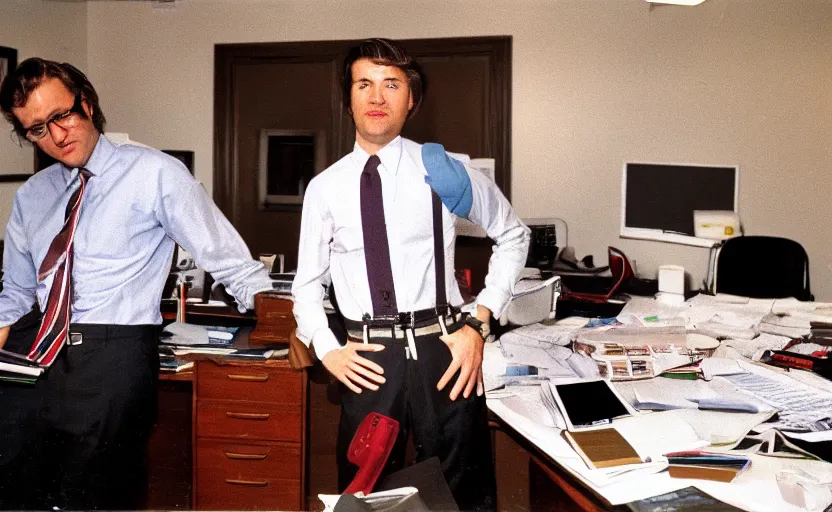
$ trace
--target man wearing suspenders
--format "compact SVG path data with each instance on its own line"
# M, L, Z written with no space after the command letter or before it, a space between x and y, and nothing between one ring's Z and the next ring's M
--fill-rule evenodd
M357 467L348 462L346 451L359 425L369 412L378 412L400 421L400 432L383 474L402 468L408 434L412 432L418 461L437 455L456 502L462 510L495 510L495 481L481 368L484 340L492 313L498 317L509 301L512 287L527 256L529 233L496 185L481 173L468 170L436 144L422 146L399 135L406 120L415 114L422 99L422 79L414 62L399 45L389 40L371 39L352 49L344 63L344 101L356 127L355 149L311 181L304 199L297 274L293 286L298 337L313 348L325 367L343 384L338 446L339 486L342 491L356 474ZM458 307L463 301L454 277L455 217L463 216L484 228L495 244L484 289L477 298L476 317L461 314ZM325 288L331 280L348 333L347 345L341 346L329 328L323 306Z

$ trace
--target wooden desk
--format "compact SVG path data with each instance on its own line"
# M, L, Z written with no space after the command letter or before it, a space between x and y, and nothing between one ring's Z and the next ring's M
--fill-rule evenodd
M552 459L495 414L489 411L489 425L492 430L503 432L517 445L529 455L529 504L530 510L572 511L591 512L602 512L614 510L627 510L626 508L614 507L573 476L564 470Z
M159 420L149 446L149 484L146 507L157 509L248 510L306 510L307 396L308 385L306 371L293 371L286 360L252 362L214 356L194 356L195 364L192 371L161 375ZM250 328L244 326L236 344L247 345ZM189 482L183 482L183 475L189 474Z

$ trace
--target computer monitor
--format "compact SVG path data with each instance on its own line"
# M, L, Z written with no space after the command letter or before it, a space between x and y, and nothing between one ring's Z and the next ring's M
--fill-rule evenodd
M621 237L661 241L706 247L714 246L715 240L694 237L694 210L709 210L738 211L738 167L726 165L670 164L664 163L625 163L623 171L622 186Z

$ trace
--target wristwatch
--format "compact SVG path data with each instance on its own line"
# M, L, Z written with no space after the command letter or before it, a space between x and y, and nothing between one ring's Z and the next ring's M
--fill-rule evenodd
M490 334L490 325L488 322L484 322L478 319L472 315L468 315L465 320L465 324L471 327L478 332L484 341L487 341L487 339Z

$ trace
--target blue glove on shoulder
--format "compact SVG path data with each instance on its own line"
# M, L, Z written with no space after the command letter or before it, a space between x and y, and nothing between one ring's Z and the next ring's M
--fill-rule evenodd
M445 206L453 213L458 216L467 218L472 206L473 197L470 178L462 163L448 156L442 145L434 143L425 143L422 147L422 159L427 172L425 180L437 194Z

